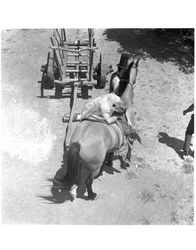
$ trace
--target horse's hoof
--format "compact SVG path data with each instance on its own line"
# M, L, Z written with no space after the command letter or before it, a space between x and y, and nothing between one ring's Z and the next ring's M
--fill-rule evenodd
M93 193L90 197L89 195L89 199L92 200L97 200L98 199L98 195L95 193Z
M70 193L73 199L75 199L77 195L77 186L75 185L73 185L70 191Z
M125 163L125 167L128 168L126 167L130 167L130 161L128 159Z
M113 162L109 161L105 163L106 166L110 168L112 168L113 164Z

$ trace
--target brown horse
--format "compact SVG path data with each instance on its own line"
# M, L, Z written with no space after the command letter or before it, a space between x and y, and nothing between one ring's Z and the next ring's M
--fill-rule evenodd
M97 196L97 194L93 192L92 187L93 180L99 173L103 164L107 159L108 155L121 147L123 143L123 133L116 123L109 125L99 122L94 122L87 120L80 122L74 131L71 138L69 149L67 153L66 175L64 177L60 182L69 188L73 197L75 195L76 189L79 183L80 179L80 174L81 166L83 166L90 172L85 182L86 184L88 196L89 199L94 200ZM122 99L127 107L127 113L128 117L132 118L131 114L128 114L131 110L129 105L132 105L133 101L133 85L136 81L138 61L135 63L132 62L132 65L129 69L129 80L127 84L126 88L122 95Z

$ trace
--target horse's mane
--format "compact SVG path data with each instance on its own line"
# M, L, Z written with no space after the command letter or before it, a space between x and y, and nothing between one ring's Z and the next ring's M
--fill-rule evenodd
M129 81L129 79L130 71L134 63L134 61L132 61L129 65L125 72L123 74L120 80L118 92L118 95L121 97L125 90Z

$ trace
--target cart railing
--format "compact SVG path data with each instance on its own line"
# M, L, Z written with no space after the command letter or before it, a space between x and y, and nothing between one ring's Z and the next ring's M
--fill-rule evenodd
M77 100L77 95L78 89L81 89L82 98L87 99L89 98L88 91L93 85L101 86L102 81L105 87L105 74L102 74L103 70L101 58L100 54L100 60L93 72L93 61L94 53L98 48L95 41L93 29L88 29L88 39L79 40L67 42L66 35L64 28L60 30L56 29L54 31L53 37L50 37L52 47L50 45L51 52L48 53L47 64L42 66L43 78L50 81L49 89L55 88L55 98L61 98L63 89L68 87L70 90L70 116L66 131L65 144L67 148L69 145L72 129L72 125L73 117ZM45 96L44 95L45 81L43 80L41 82L41 97ZM58 73L58 77L55 76L50 78L53 72L54 74L54 68ZM51 74L46 74L49 72Z
M56 50L66 51L67 52L76 53L76 54L80 53L84 51L94 51L99 48L97 47L95 47L91 48L91 47L79 49L79 50L70 49L62 48L63 47L50 46L49 48Z

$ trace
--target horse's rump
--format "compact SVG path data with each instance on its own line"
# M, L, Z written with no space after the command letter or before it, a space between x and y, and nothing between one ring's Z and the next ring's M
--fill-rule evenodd
M76 128L73 134L72 133L71 143L75 142L79 142L83 147L88 141L88 145L92 140L92 144L96 139L96 138L101 139L105 142L106 151L114 151L118 149L123 145L124 141L124 136L122 128L120 124L114 123L109 125L103 122L94 121L89 118L88 120L81 121ZM100 145L97 145L97 151L99 146ZM109 140L109 143L106 142Z

